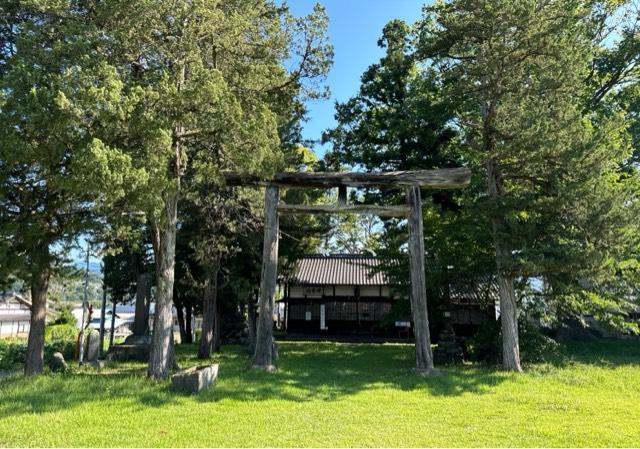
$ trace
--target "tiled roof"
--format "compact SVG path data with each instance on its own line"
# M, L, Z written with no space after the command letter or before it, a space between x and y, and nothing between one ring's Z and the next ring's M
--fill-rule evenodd
M468 279L458 280L450 285L449 290L450 299L453 304L493 304L499 300L499 288L497 280L494 276L487 275L485 276L479 276L471 280ZM441 291L444 295L444 291L441 288Z
M0 295L0 303L5 303L9 301L10 300L14 300L24 305L30 309L32 305L30 301L26 299L19 294L14 292L1 292Z
M381 268L385 265L398 266L398 260L392 259L385 259L361 255L314 255L300 258L296 260L289 274L284 277L285 282L294 285L346 285L379 286L391 285L386 274Z

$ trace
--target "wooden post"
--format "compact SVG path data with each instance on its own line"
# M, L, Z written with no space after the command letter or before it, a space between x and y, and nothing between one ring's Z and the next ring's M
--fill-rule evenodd
M340 186L338 189L338 194L337 205L340 206L346 206L347 202L347 187L345 186Z
M424 260L425 254L423 232L423 220L420 187L414 186L406 188L407 198L407 204L410 210L408 219L410 268L411 286L411 307L414 325L414 329L416 356L416 371L422 374L430 374L434 371L428 320L425 273L425 264Z
M277 277L278 247L278 234L279 228L277 207L279 200L279 186L270 185L266 187L265 200L265 222L263 252L259 306L259 313L255 349L252 364L254 368L260 368L268 370L274 370L274 360L275 346L273 338L273 311Z

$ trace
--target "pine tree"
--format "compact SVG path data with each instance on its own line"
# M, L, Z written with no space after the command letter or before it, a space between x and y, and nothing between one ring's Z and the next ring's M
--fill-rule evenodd
M593 11L589 3L574 1L553 2L494 0L461 0L426 8L420 27L419 55L439 70L448 94L463 101L458 106L457 121L469 152L468 160L484 175L487 185L486 194L477 199L486 215L493 238L496 268L500 291L503 367L509 370L521 370L518 339L518 303L513 282L536 276L568 277L574 285L580 276L589 272L608 249L596 242L607 238L617 249L627 244L622 237L629 232L628 205L633 198L629 183L618 168L629 155L624 126L618 115L599 116L589 113L584 101L589 95L587 79L596 50L593 39Z

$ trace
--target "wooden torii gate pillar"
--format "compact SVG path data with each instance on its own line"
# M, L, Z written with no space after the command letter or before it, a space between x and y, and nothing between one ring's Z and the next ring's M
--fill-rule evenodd
M259 306L259 316L252 367L274 370L275 346L273 335L273 314L277 277L279 214L351 213L406 217L408 221L411 293L411 306L414 329L416 356L416 372L427 374L433 371L433 364L427 307L422 207L420 188L453 189L465 187L470 181L470 170L462 168L375 173L280 173L268 180L231 173L224 174L228 186L265 186L265 223ZM406 206L346 205L346 187L371 187L402 188L406 189ZM296 188L339 188L338 202L334 205L295 205L279 204L279 187Z

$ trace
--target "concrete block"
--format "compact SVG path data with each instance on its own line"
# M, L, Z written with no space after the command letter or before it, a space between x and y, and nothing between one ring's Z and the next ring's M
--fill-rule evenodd
M179 372L171 377L172 385L174 390L192 393L198 393L204 389L208 388L217 379L219 364L214 364L212 365L205 365L193 367Z

